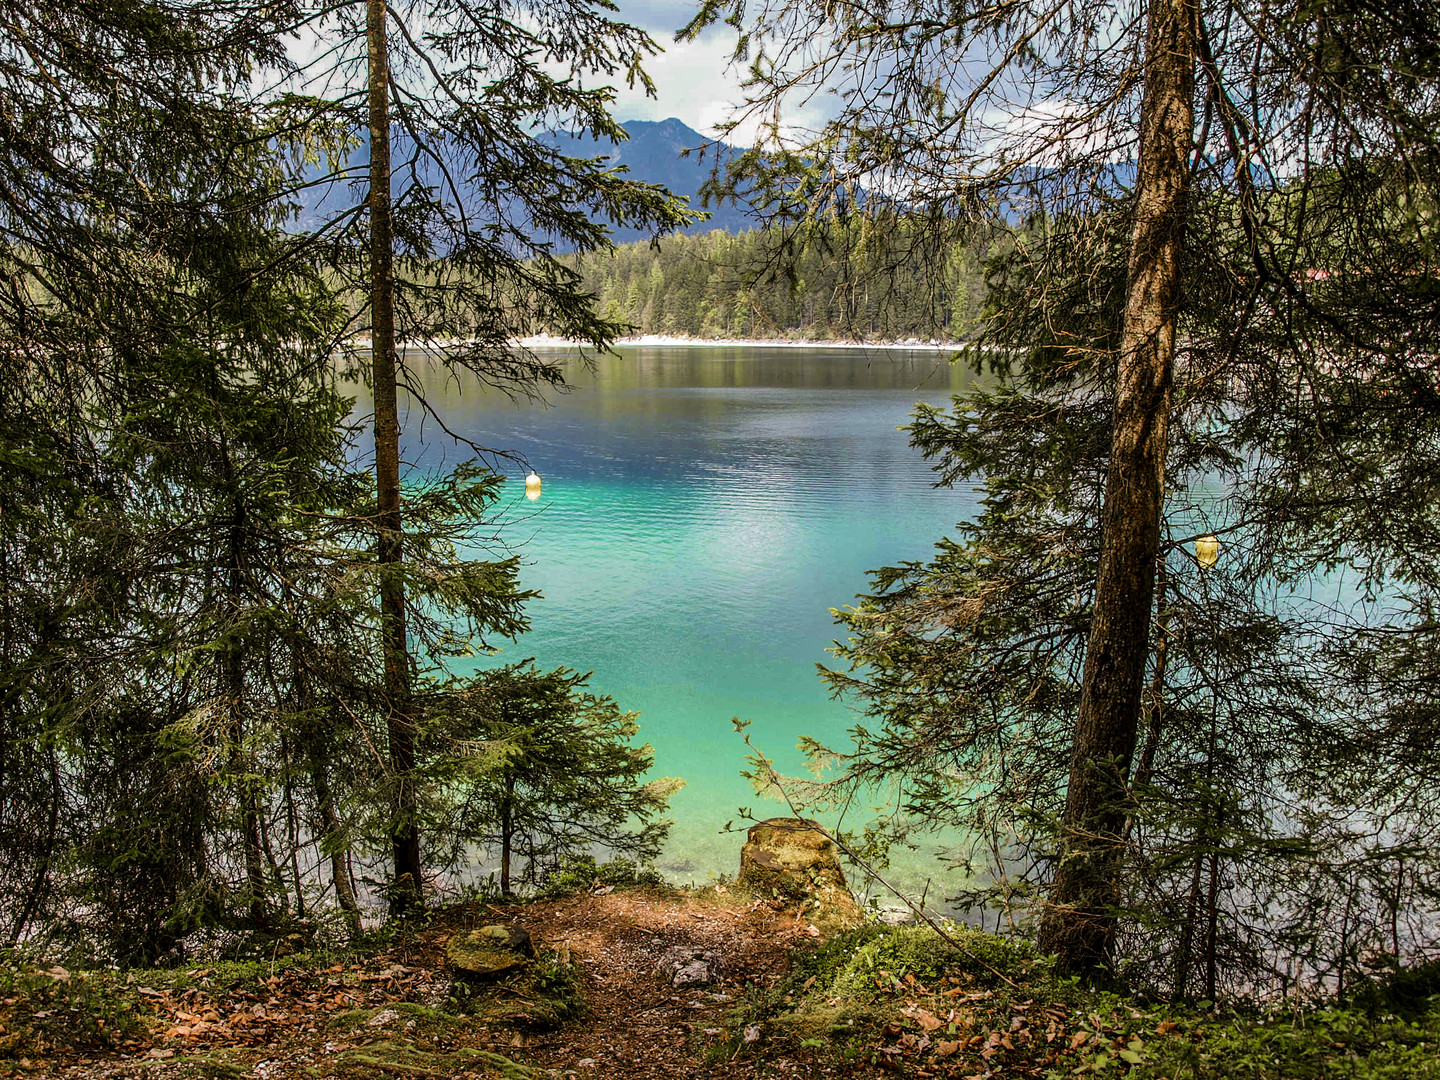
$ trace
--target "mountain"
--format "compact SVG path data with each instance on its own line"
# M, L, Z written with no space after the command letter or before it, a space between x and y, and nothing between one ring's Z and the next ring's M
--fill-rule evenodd
M717 159L712 149L702 159L698 153L684 156L684 151L698 148L707 140L676 118L659 121L630 121L623 125L630 139L618 145L563 133L551 133L544 138L568 156L608 159L612 164L625 166L631 179L663 185L673 193L686 198L693 207L700 208L700 188L709 179ZM363 140L350 157L348 174L360 183L317 184L296 194L299 207L295 227L314 232L362 199L368 149ZM699 235L719 228L736 234L757 224L746 210L729 203L708 208L711 217L683 231ZM611 227L616 244L650 238L649 232L633 228ZM400 162L410 158L404 139L397 139L391 155ZM734 153L729 147L722 147L721 155Z
M630 138L617 146L591 139L559 134L549 136L554 145L568 155L586 157L605 157L613 164L626 166L632 179L663 185L674 194L685 197L693 208L701 208L700 189L710 178L717 159L713 148L702 158L697 152L684 157L684 151L697 149L708 140L676 118L660 121L629 121L622 124ZM702 234L718 228L734 234L756 226L757 222L745 208L728 203L708 207L709 219L692 225L683 231L693 234ZM650 238L648 233L637 229L615 228L616 244ZM719 151L724 157L733 152L727 146Z

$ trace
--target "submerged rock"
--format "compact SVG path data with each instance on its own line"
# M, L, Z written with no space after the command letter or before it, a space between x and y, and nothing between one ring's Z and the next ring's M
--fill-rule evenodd
M534 954L529 933L522 928L496 924L454 934L446 946L447 962L459 973L477 979L497 977L524 966Z
M916 923L916 914L910 907L901 905L881 905L876 911L877 920L883 925L892 926L902 926Z
M828 935L863 922L863 914L848 888L839 859L839 849L815 821L797 818L772 818L751 827L741 854L739 884L760 895L773 895L801 909L799 913L821 932Z

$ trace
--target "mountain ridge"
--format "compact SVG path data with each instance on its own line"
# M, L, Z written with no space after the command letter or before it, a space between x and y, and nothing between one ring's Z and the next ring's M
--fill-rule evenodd
M541 139L568 157L604 159L613 165L626 168L629 178L645 183L658 184L687 201L692 208L702 209L700 192L717 165L737 151L723 144L711 144L703 156L697 151L710 141L674 117L659 121L632 120L621 124L629 137L622 144L563 132L546 132ZM293 228L303 231L317 231L362 200L368 148L363 138L351 156L346 172L351 179L303 187L297 194ZM755 227L760 223L748 208L728 202L703 208L709 216L678 231L697 236L718 229L734 234ZM609 226L616 246L653 238L652 230L620 225ZM567 254L573 249L556 245L556 254ZM481 213L481 218L493 218L494 209ZM404 140L396 140L400 150L404 150ZM405 156L392 147L392 153Z
M677 118L673 117L658 121L632 120L621 123L629 136L626 142L615 144L591 138L555 133L550 136L551 143L568 155L605 158L615 165L624 166L632 178L643 182L661 184L674 194L686 198L692 208L705 210L710 216L679 231L695 235L719 229L733 233L756 227L759 223L751 210L730 202L702 208L700 190L710 178L717 163L736 151L724 144L715 144ZM649 238L652 234L647 230L616 226L612 231L616 245ZM698 151L703 145L708 147L703 157L697 152L686 155L686 151Z

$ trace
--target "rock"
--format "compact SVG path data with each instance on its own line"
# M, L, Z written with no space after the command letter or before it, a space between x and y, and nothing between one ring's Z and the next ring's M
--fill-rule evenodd
M916 916L911 908L901 905L881 905L876 912L877 920L884 925L893 926L909 925L916 921Z
M496 924L458 933L449 940L446 947L447 961L456 972L472 978L481 979L494 978L524 966L535 953L528 932L521 928Z
M673 946L663 953L656 967L657 972L674 987L711 984L720 981L723 973L723 960L719 953L694 946Z
M761 896L775 895L791 906L799 907L802 915L826 935L863 923L864 915L849 891L839 860L839 850L815 821L797 818L775 818L758 823L749 830L746 843L742 849L738 883Z

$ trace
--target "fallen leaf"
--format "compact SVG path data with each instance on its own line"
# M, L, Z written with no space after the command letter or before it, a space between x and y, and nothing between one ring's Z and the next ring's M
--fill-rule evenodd
M1157 1034L1164 1035L1169 1033L1174 1030L1179 1026L1176 1021L1167 1019L1158 1024L1155 1030Z
M1088 1041L1091 1037L1091 1032L1081 1030L1070 1037L1069 1049L1073 1051L1078 1049Z
M927 1033L944 1025L944 1021L924 1008L917 1007L907 1011L907 1015L914 1019L921 1027Z
M935 1044L935 1056L940 1057L946 1057L951 1056L957 1052L960 1048L960 1041L940 1041Z

